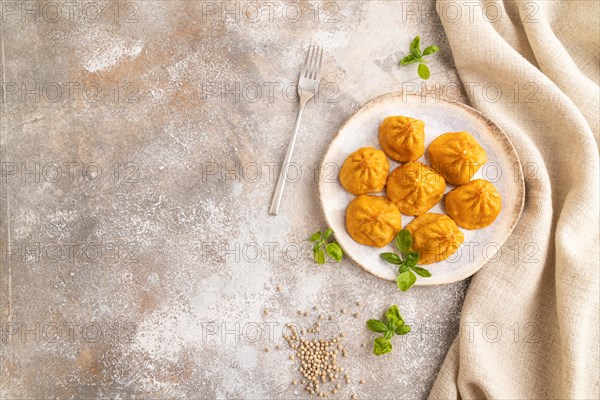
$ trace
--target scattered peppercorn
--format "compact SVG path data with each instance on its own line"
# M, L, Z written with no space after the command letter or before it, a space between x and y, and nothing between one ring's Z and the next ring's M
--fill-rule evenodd
M335 395L342 386L337 381L344 372L344 368L338 365L338 353L348 354L341 341L345 335L342 331L337 337L330 339L304 337L308 333L312 333L319 332L320 321L326 317L320 315L313 328L298 328L290 323L286 324L291 333L283 336L290 347L296 351L296 357L290 355L289 359L293 360L297 357L300 363L298 369L304 379L302 379L302 385L305 385L304 390L313 395L317 395L320 397L327 397L325 385L327 382L336 383L332 390ZM349 383L349 375L345 373L346 383ZM305 311L299 311L299 315L304 315Z

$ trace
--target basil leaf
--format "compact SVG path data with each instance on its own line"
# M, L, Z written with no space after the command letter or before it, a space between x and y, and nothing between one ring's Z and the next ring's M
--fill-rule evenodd
M401 318L397 321L396 322L394 326L394 331L399 327L404 325L405 324L403 319Z
M397 284L398 288L402 291L407 291L416 281L416 277L412 271L408 269L408 271L402 273L398 275L397 280Z
M322 243L323 242L319 241L315 243L313 247L313 252L317 251L320 247L321 247Z
M330 238L333 233L333 230L331 228L327 228L323 233L322 236L324 240L326 240Z
M420 77L425 80L429 79L430 75L430 71L426 64L420 63L417 70Z
M405 253L405 260L406 264L410 267L414 267L418 262L419 258L419 253L415 252L407 252L409 253Z
M388 329L390 331L395 331L396 328L400 326L404 325L404 321L399 312L396 318L393 322L394 323L389 324Z
M378 356L388 353L392 351L392 346L391 342L383 337L379 337L374 340L374 354Z
M431 273L426 269L420 267L414 266L413 265L412 269L415 273L422 277L431 277Z
M387 327L386 325L387 331L391 331L393 332L395 328L397 320L396 322L395 318L394 320L388 320L387 323Z
M325 262L325 252L321 249L317 249L319 250L314 251L314 258L318 265L319 264L324 264Z
M425 56L433 54L439 51L439 49L437 46L433 45L425 48L423 52L423 56Z
M400 275L402 273L403 273L409 270L410 268L410 267L407 262L403 261L402 262L398 270Z
M412 54L410 54L406 56L400 61L400 65L405 66L403 65L408 65L416 62L420 60Z
M366 321L366 325L368 329L374 332L382 333L388 331L387 327L385 325L382 321L373 319Z
M420 42L420 36L416 36L411 43L410 48L410 52L418 58L419 57L421 57Z
M405 254L409 252L411 250L412 244L412 237L409 231L405 229L402 229L397 235L395 240L395 244L399 251Z
M315 242L321 239L321 233L320 231L311 235L308 240L311 242Z
M392 305L386 312L386 317L388 321L388 323L392 323L393 325L391 326L395 326L396 321L401 320L402 320L399 310L397 306L398 305Z
M380 256L383 260L391 264L397 265L401 265L402 261L398 255L394 253L388 252L384 253L381 253Z
M398 335L404 335L410 332L411 331L411 327L408 325L400 325L402 326L398 326L395 330L395 334Z
M343 251L337 243L330 243L326 245L326 251L329 256L334 259L339 263L343 256Z

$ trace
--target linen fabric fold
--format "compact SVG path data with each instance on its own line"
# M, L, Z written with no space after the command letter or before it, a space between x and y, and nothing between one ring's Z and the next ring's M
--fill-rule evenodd
M600 399L599 370L599 169L598 140L599 136L600 12L598 1L460 1L442 0L437 2L437 11L446 32L457 69L472 105L502 128L513 142L523 166L526 183L525 208L518 225L497 256L474 276L466 296L461 315L461 334L454 340L430 393L430 399L473 398L555 398Z

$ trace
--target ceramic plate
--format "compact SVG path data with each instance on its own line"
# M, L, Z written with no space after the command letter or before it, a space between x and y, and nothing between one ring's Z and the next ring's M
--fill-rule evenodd
M427 265L433 276L426 278L419 277L415 285L433 285L446 284L462 280L477 272L484 264L494 262L502 245L515 227L523 208L525 189L522 168L516 152L508 137L493 123L477 111L463 104L446 102L435 98L404 94L400 92L383 95L369 101L342 125L326 152L321 165L319 185L321 204L328 226L334 230L336 238L348 257L370 273L386 280L396 281L397 269L381 260L378 254L392 250L392 244L382 249L358 244L349 235L345 227L345 213L347 206L354 197L339 184L339 170L347 156L359 148L367 146L380 148L378 141L378 127L386 116L404 115L425 121L426 147L436 138L446 132L469 131L482 146L488 155L488 161L477 173L473 179L482 178L494 183L504 201L501 213L493 224L485 228L471 231L460 228L465 236L465 241L455 254L443 262ZM445 213L442 201L429 212ZM402 215L403 227L411 222L414 217ZM390 160L392 170L400 164ZM424 155L419 161L429 164ZM455 186L448 185L446 193Z

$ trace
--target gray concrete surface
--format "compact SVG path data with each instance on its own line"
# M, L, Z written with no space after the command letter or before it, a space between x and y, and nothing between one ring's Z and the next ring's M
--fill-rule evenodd
M467 282L400 293L394 284L373 277L350 262L317 266L311 260L306 236L325 226L318 202L316 167L340 124L370 98L389 91L420 89L416 69L396 66L414 36L420 34L425 44L437 44L443 50L431 60L432 77L423 88L465 101L433 2L365 1L258 2L142 1L74 1L68 2L3 2L1 33L2 94L0 152L2 171L1 191L0 398L302 398L308 395L290 382L300 376L282 337L285 323L310 324L320 312L327 317L321 334L344 332L348 356L339 360L352 377L333 398L425 398L455 334ZM295 155L299 175L287 187L280 216L268 216L268 207L295 117L294 83L311 40L326 47L321 95L306 108ZM380 359L370 354L373 335L364 328L365 319L381 315L392 304L397 304L414 332L394 341L395 351ZM298 316L297 310L309 310L309 317Z

